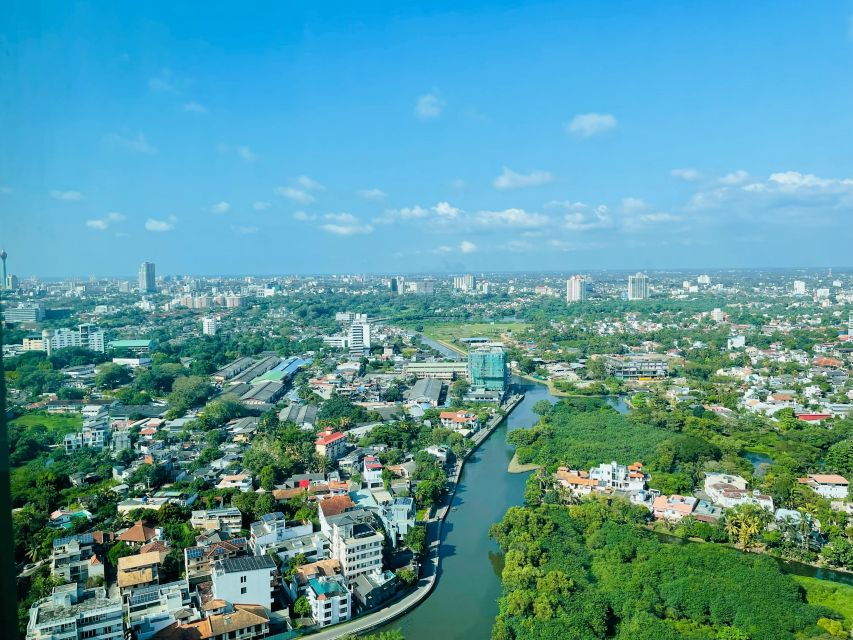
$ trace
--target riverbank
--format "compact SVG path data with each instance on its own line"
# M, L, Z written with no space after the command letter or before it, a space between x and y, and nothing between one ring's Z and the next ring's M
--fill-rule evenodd
M461 476L466 462L499 426L500 427L524 398L524 394L515 394L502 404L503 413L492 417L483 428L472 437L473 446L463 457L457 460L448 479L448 493L442 505L436 509L432 518L425 523L427 534L425 545L427 551L422 565L418 585L409 593L400 597L384 608L341 624L304 636L313 640L334 640L346 636L366 633L388 624L413 610L426 600L436 586L441 569L442 537L445 531L445 523L459 489Z
M523 464L519 463L517 453L513 455L513 456L508 465L507 472L515 474L526 473L532 471L537 470L542 466L533 463Z

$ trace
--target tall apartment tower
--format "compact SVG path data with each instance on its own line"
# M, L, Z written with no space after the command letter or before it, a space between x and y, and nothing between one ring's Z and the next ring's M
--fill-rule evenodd
M216 317L212 316L202 318L202 331L203 335L212 336L216 335L218 329L218 325Z
M628 276L628 290L627 292L629 300L644 300L648 298L648 278L644 273L639 272L634 275Z
M570 303L578 302L582 302L586 300L586 283L584 277L580 275L573 275L567 280L566 295L566 301Z
M457 276L453 278L453 287L455 290L466 291L473 291L476 286L476 279L474 275L470 274L467 274L462 276Z
M155 277L155 264L146 261L140 265L138 277L140 293L147 293L156 292Z

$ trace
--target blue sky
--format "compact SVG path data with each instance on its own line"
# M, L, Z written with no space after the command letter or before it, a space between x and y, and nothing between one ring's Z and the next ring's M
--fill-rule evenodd
M16 1L0 29L0 123L0 242L9 253L9 270L19 275L131 275L142 260L156 261L159 273L285 273L777 266L850 266L853 237L853 8L852 2L552 2L224 3L93 3Z

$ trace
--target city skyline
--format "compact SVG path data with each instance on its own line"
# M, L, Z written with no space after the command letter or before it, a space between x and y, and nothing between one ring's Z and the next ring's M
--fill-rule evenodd
M8 271L20 277L131 273L133 265L150 259L162 273L386 273L542 270L724 268L844 265L853 235L846 220L853 202L853 160L846 151L853 126L853 90L848 81L853 49L849 4L831 2L818 12L794 3L743 6L737 3L687 8L668 3L591 5L536 3L522 8L471 3L398 8L394 13L340 5L337 12L319 12L306 5L271 6L260 29L252 12L231 9L224 23L215 4L203 15L187 7L113 7L96 11L83 2L43 10L20 4L3 35L12 53L0 65L18 99L0 106L11 133L0 142L0 215L4 222L0 243L11 253ZM52 64L58 54L69 60L61 69Z

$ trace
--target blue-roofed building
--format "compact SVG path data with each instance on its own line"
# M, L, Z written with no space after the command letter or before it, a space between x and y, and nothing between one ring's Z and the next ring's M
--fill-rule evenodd
M97 554L103 541L102 534L98 531L98 540L92 533L88 533L58 538L53 541L51 561L51 575L60 578L67 583L79 583L83 585L90 579L104 578L104 564Z
M306 595L312 611L312 617L316 625L321 628L349 620L352 616L352 596L345 578L340 575L332 575L309 579L307 584Z

